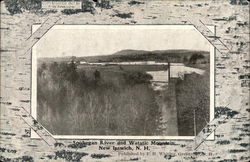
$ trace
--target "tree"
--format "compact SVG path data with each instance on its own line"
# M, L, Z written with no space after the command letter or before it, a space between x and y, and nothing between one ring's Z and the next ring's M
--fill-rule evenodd
M99 71L97 70L95 70L94 75L95 81L98 81L96 82L100 81L101 77L101 75Z
M70 81L72 84L78 80L79 76L76 70L77 70L77 66L74 62L73 59L67 67L67 72L66 70L67 75L66 80Z
M204 59L206 57L200 54L194 54L190 57L189 62L189 63L194 64L196 64L197 60L202 59Z
M176 84L176 104L177 108L178 120L179 135L194 135L192 130L194 130L194 121L196 124L196 128L195 128L197 133L205 126L207 121L209 121L209 87L209 79L207 79L209 74L207 72L203 75L201 75L193 73L194 74L190 74L186 75L184 80L179 79Z

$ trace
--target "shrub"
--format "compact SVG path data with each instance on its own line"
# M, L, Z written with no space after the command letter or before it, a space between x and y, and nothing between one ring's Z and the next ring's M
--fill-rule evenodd
M209 75L207 72L205 75L201 75L193 73L194 74L190 74L186 75L184 80L179 79L176 84L176 93L178 121L179 135L194 135L194 133L189 130L194 130L194 121L196 124L196 132L198 133L209 121L209 115L210 109L209 104L210 100L209 81ZM194 112L195 114L195 122L194 119Z
M69 63L59 63L55 62L48 65L44 64L41 64L38 69L42 75L38 75L37 82L37 102L38 120L53 134L68 135L72 134L87 135L155 135L160 133L161 113L160 109L155 100L155 95L153 89L148 86L151 76L142 72L132 72L126 75L114 73L110 72L112 78L106 77L105 79L105 70L99 69L92 69L88 71L83 68L79 70L73 60ZM121 86L116 86L118 78L122 84ZM133 82L133 86L131 86L131 81ZM115 76L117 79L112 80Z
M197 62L197 60L203 59L206 57L201 54L194 54L190 57L189 62L189 63L194 64L198 63Z

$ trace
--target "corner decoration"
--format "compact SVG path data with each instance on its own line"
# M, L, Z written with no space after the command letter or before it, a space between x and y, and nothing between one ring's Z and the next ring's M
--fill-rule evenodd
M197 149L206 139L211 133L213 133L216 129L223 121L228 120L234 116L238 112L234 112L227 108L220 107L215 109L215 113L216 113L215 119L208 123L206 127L202 129L202 131L194 138L194 142L192 147L193 149ZM193 20L195 19L190 15L185 18L189 21L187 22L191 24L211 43L216 49L216 50L220 52L222 57L229 56L227 55L231 52L229 50L222 41L209 30L202 21L198 19ZM22 44L22 48L18 51L18 55L21 56L25 54L31 50L31 49L44 35L46 33L56 24L59 24L60 17L50 17L23 43ZM19 114L21 117L46 143L51 146L57 146L57 142L49 132L40 124L36 121L26 109L22 107L23 108L20 108ZM190 21L191 16L192 17L192 21Z

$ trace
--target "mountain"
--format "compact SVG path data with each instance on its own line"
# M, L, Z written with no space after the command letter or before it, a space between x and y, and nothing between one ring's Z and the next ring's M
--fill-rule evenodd
M127 49L126 50L122 50L117 52L111 55L121 55L119 56L123 55L127 55L142 54L148 54L152 52L148 51L140 50L135 50Z
M178 63L183 62L187 62L191 59L192 55L194 58L198 58L201 62L209 62L209 52L207 51L203 51L183 50L158 50L152 51L138 50L134 50L128 49L126 50L122 50L115 53L111 55L101 56L95 56L87 58L86 59L91 62L97 62L95 61L102 62L114 62L133 61L149 61L168 62Z
M76 62L77 61L98 62L122 62L143 61L151 61L166 62L181 63L185 62L189 62L192 57L192 56L197 58L202 62L209 62L209 52L207 51L202 51L182 50L159 50L151 51L139 50L125 49L127 50L122 50L110 55L91 56L81 57L75 57ZM51 59L45 58L47 63L48 62L55 62L53 61L60 62L66 62L70 61L73 57L58 57L56 58L49 58Z
M157 50L151 51L139 50L125 49L127 50L122 50L115 53L112 55L121 55L119 56L126 55L139 55L156 54L156 55L163 54L171 55L182 54L186 55L193 54L203 54L205 55L210 53L207 51L203 51L187 50Z

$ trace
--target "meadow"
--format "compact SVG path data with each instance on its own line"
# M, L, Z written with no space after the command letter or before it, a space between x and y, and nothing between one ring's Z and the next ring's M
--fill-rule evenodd
M149 52L128 50L130 51L122 51L112 56L102 56L79 58L53 58L49 59L45 58L38 59L37 78L37 116L39 121L54 135L112 135L141 136L159 136L172 134L183 136L191 136L196 134L209 122L210 106L210 88L209 55L205 52L197 52L177 51L176 55L172 54L168 51L159 51ZM100 65L80 64L79 62L83 60L91 62L101 62L138 61L145 61L154 60L155 57L152 53L163 59L161 61L181 62L186 66L205 70L205 73L201 75L195 73L187 74L182 78L171 78L163 90L154 90L152 83L153 76L148 73L150 71L165 71L168 67L164 65Z
M38 82L37 87L38 91L37 95L38 101L37 105L38 115L38 119L52 134L69 135L156 135L161 135L160 127L161 123L161 111L155 100L155 93L151 87L150 82L151 76L141 71L132 71L125 73L113 68L113 71L107 70L101 70L97 68L83 68L85 67L78 68L72 61L70 64L64 63L54 63L48 65L44 63L38 68Z

